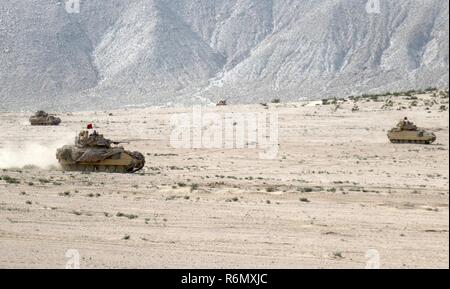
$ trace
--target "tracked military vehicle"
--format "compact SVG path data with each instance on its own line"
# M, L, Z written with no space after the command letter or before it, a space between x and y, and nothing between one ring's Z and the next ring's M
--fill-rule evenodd
M32 116L31 116L29 120L31 125L36 126L52 126L52 125L56 126L60 124L61 123L61 119L53 115L50 115L44 111L38 111Z
M411 143L426 144L430 144L436 141L436 135L432 132L427 131L423 129L419 128L413 123L409 121L406 117L405 119L399 122L397 126L388 131L387 135L389 139L392 143Z
M215 105L218 106L227 106L227 100L221 100Z
M119 146L120 142L114 142L104 137L96 132L90 133L86 130L80 132L75 141L75 145L67 145L57 150L56 157L64 170L69 171L101 172L118 173L133 173L142 169L145 164L145 158L141 153L128 151Z

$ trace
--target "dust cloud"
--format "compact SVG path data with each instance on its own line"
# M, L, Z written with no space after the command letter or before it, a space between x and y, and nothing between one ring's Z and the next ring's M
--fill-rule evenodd
M37 167L43 169L48 169L59 166L56 157L57 148L67 144L72 144L75 136L72 134L68 135L63 138L59 138L58 141L41 143L34 143L30 142L20 143L7 143L0 147L0 169L7 169L31 167Z

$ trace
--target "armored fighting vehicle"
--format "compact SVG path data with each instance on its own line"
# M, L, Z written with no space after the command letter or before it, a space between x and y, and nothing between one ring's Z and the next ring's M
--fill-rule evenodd
M218 106L227 106L227 100L221 100L215 105Z
M44 111L38 111L32 116L31 116L29 120L31 125L36 126L40 126L38 125L45 126L49 126L53 125L57 126L61 123L61 119L53 115L50 115Z
M145 159L142 153L126 151L123 147L119 146L120 142L114 142L104 137L96 132L90 133L86 130L80 132L75 141L75 145L67 145L57 150L56 157L64 170L69 171L103 172L118 173L133 173L142 169L145 164Z
M405 119L399 122L396 127L389 130L387 135L389 139L392 143L413 143L426 144L430 144L436 141L436 135L433 133L417 127L414 123L410 122L406 117Z

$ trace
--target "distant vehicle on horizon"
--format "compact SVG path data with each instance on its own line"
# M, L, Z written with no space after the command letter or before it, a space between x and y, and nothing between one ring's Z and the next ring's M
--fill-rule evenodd
M60 124L62 120L54 115L51 115L45 112L46 111L38 110L34 115L29 118L30 124L33 126L56 126Z

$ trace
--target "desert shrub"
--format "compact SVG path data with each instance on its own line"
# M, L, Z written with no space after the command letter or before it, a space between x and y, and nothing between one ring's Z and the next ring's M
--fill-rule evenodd
M18 184L21 182L17 179L6 175L0 177L0 180L2 180L9 184Z

